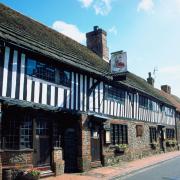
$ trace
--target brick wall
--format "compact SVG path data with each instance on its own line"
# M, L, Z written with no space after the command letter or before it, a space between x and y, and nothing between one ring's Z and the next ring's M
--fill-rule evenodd
M79 135L78 154L78 169L81 171L86 171L90 169L91 157L91 152L90 141L91 143L90 129L88 127L88 116L83 114L82 114L79 120L80 130Z

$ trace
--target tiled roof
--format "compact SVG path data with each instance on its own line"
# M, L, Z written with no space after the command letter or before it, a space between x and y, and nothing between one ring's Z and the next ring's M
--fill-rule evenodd
M12 42L17 43L22 46L42 54L49 57L53 60L65 63L84 70L89 72L101 75L106 76L110 74L110 65L101 58L94 53L85 46L82 45L68 37L38 22L19 13L0 3L0 38L2 38ZM171 103L165 97L160 94L158 90L154 88L150 85L143 79L133 74L128 72L126 80L119 82L127 86L137 89L146 93L153 97L158 99L161 101L171 105Z
M180 100L177 96L170 94L167 93L161 90L160 92L162 96L166 97L172 104L175 108L176 106L176 110L180 112Z
M148 84L146 80L132 73L128 72L126 76L127 76L126 80L123 81L125 84L130 85L143 92L146 94L150 94L149 95L158 99L163 102L168 103L166 104L172 105L172 103L165 97L159 92L161 91L157 89L152 86L153 85Z
M70 60L65 60L69 63L73 63L78 66L82 65L85 68L90 67L95 69L101 72L108 71L110 66L98 56L86 47L82 45L60 33L38 22L19 13L7 7L0 3L0 28L4 29L6 34L10 34L13 37L20 39L21 43L25 44L33 48L37 48L45 51L50 55L54 55L56 57L60 60L64 60L64 57L68 56ZM7 38L11 38L8 35Z

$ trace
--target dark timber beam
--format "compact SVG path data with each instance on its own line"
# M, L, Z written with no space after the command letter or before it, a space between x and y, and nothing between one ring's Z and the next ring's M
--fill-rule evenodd
M92 85L88 90L88 98L91 94L95 89L100 82L100 81L97 80L96 82L92 84Z

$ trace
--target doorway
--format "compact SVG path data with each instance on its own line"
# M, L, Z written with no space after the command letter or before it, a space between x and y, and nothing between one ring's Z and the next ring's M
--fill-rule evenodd
M163 151L164 151L164 129L163 131L164 126L158 126L159 142L160 146L160 150Z
M66 173L70 173L77 172L77 138L75 129L71 128L69 128L65 130L64 137L64 153L65 167L65 171Z
M51 163L51 151L50 134L50 125L49 121L45 118L41 118L43 117L36 119L35 124L35 135L34 152L34 163L36 167L50 167Z
M98 124L94 122L93 123L91 130L91 161L93 162L97 161L101 161L101 142L102 144L101 139L101 128L100 124Z

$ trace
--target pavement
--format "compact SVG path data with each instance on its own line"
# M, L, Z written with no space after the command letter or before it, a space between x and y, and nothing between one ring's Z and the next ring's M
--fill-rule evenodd
M93 169L89 171L84 173L72 174L64 174L60 176L54 177L45 178L45 180L99 180L97 179L106 180L115 179L115 178L127 175L135 172L142 169L155 165L174 158L179 157L180 157L180 151L173 151L175 152L171 152L155 155L141 159L136 160L129 162L125 162L121 164L114 166L102 167Z

